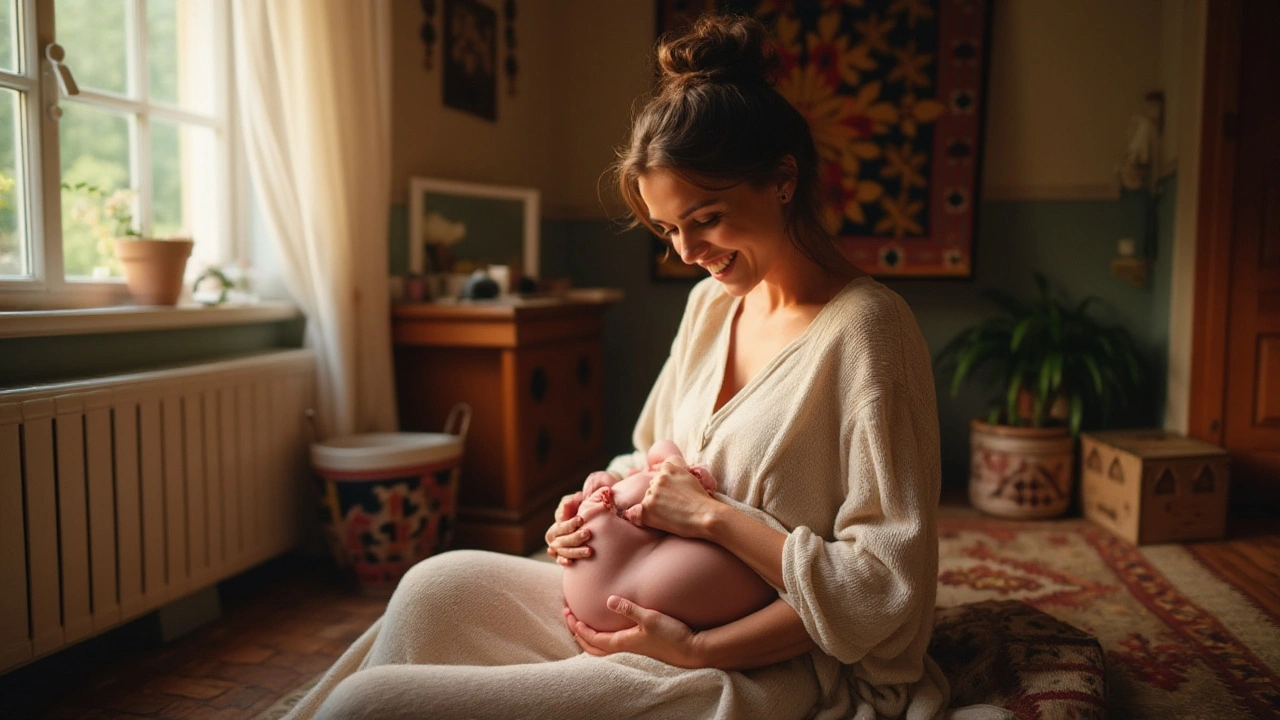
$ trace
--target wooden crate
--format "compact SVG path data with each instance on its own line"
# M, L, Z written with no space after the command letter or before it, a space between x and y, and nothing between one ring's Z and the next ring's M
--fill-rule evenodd
M1086 433L1081 435L1082 501L1084 516L1135 544L1144 544L1221 538L1225 531L1229 481L1228 454L1224 449L1206 442L1163 431L1150 429Z

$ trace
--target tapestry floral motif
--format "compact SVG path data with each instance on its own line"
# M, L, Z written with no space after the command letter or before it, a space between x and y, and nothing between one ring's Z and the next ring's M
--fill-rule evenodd
M931 96L934 53L920 51L914 41L895 47L887 41L901 22L910 25L932 17L932 11L918 3L891 3L885 16L873 13L863 20L852 20L839 3L825 3L816 17L796 10L793 3L764 2L755 7L756 14L775 23L781 72L776 89L797 107L810 124L822 163L820 174L827 182L827 221L832 230L841 234L874 234L898 238L923 235L929 183L922 171L927 166L931 137L921 131L938 119L947 108Z

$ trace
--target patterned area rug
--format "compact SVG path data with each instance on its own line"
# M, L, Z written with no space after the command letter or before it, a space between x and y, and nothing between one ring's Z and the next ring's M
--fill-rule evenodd
M938 605L949 606L994 599L1017 599L1099 638L1106 655L1106 675L1110 717L1176 719L1280 718L1280 622L1216 576L1181 545L1164 545L1138 548L1083 520L1029 523L997 521L969 512L946 512L940 523L940 562Z
M948 508L941 513L938 605L946 607L991 600L1018 600L1098 638L1106 655L1106 681L1110 717L1125 720L1231 720L1237 718L1280 718L1280 618L1270 615L1220 579L1181 545L1165 545L1137 548L1082 519L1030 523L994 520L970 510ZM318 677L279 700L255 720L276 720L291 708Z

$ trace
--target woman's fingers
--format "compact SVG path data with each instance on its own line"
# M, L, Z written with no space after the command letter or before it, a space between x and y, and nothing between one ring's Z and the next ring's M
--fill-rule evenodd
M581 503L585 497L584 493L580 491L563 497L558 506L554 517L556 521L561 522L568 520L576 516Z
M560 565L567 567L576 559L590 557L591 549L584 544L591 538L591 532L583 526L585 522L582 517L575 515L565 519L554 522L545 534L545 540L548 546L547 551ZM571 496L566 496L567 501Z
M584 521L580 516L574 516L565 520L556 522L549 528L545 536L546 543L550 546L555 545L557 540L561 540L566 537L580 531ZM569 546L581 544L581 542L568 542Z
M687 471L688 466L684 458L680 455L671 455L663 461L661 469L666 470L669 472L673 469L677 469ZM665 467L667 466L671 466L671 468Z

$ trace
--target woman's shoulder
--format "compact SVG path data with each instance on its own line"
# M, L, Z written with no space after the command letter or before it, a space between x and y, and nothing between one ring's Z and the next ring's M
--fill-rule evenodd
M821 334L826 353L844 364L862 383L898 381L913 382L924 380L923 374L932 380L929 350L912 311L903 298L892 289L870 277L854 279L831 301Z

